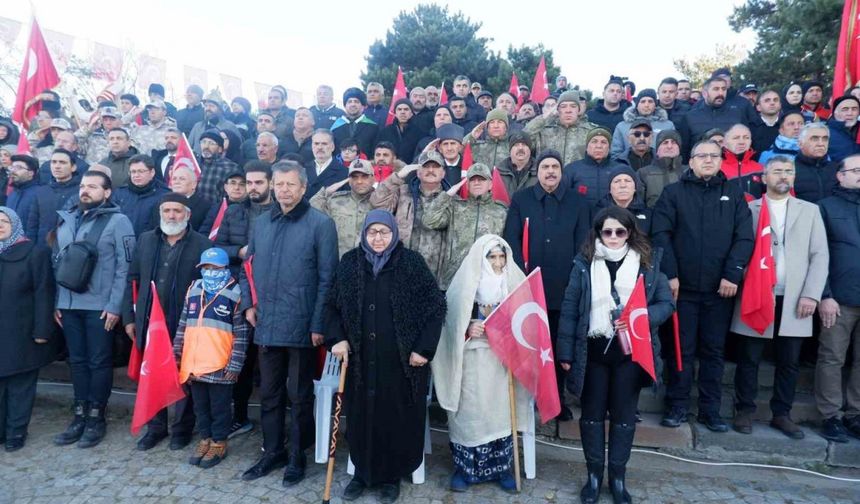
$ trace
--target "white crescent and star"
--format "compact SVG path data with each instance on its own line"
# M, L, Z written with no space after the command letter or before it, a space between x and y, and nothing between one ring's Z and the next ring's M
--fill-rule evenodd
M38 57L33 49L29 49L28 59L29 59L28 63L27 74L26 80L30 80L36 73L38 68Z
M537 303L533 301L522 305L514 312L511 323L513 336L519 345L529 350L538 351L524 339L522 332L522 325L527 317L533 314L538 315L547 328L549 329L548 319L546 311Z
M646 308L638 308L633 310L630 315L628 327L630 333L635 339L640 340L645 339L641 337L636 333L635 326L636 320L642 316L648 317L648 313Z

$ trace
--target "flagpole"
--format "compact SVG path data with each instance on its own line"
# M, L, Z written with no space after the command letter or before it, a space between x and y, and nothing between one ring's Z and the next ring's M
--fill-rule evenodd
M343 395L347 370L347 361L344 359L341 363L340 376L338 390L336 396L336 402L334 414L334 423L331 436L329 455L323 498L323 504L329 504L331 495L331 488L333 477L337 439L339 429Z
M514 473L517 492L520 492L521 488L520 461L519 460L519 448L516 403L516 395L513 377L513 375L510 369L508 369L508 378L510 405L513 445L513 451Z

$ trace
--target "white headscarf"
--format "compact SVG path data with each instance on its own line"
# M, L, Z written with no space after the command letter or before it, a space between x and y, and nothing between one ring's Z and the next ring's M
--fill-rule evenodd
M508 269L507 262L513 259L507 256L506 248L497 240L492 240L487 242L483 249L483 256L481 274L475 298L475 302L482 306L493 306L501 302L508 295L507 273ZM501 273L496 273L488 257L491 253L499 251L505 254L507 259L506 264Z

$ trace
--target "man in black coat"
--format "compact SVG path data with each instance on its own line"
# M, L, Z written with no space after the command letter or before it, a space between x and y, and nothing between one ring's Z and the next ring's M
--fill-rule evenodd
M247 197L242 203L232 204L227 208L214 242L215 246L226 251L230 261L230 268L235 278L239 278L240 271L243 261L247 259L247 251L256 218L272 209L275 203L271 191L271 165L261 161L249 161L244 168ZM253 327L249 332L249 342L243 367L233 388L233 421L228 439L251 430L253 426L248 417L248 403L253 390L253 377L257 359L257 346L253 342Z
M390 125L382 127L377 139L377 143L384 141L390 142L394 145L397 158L403 160L410 160L422 135L417 123L411 101L405 98L395 102L395 119Z
M312 137L312 147L314 158L313 162L305 165L307 176L307 187L306 196L308 200L312 197L321 189L346 179L348 175L348 169L338 160L334 156L335 142L333 134L328 130L321 129L316 131Z
M527 273L540 266L542 272L553 351L557 353L556 344L561 305L574 259L581 247L591 225L591 212L588 202L562 181L562 157L556 150L544 150L537 159L538 171L538 184L518 191L513 195L504 228L504 238L512 248L515 262ZM564 373L556 361L556 374L562 407L559 420L572 420L572 412L564 404ZM524 228L528 225L528 261L523 255Z
M690 105L686 102L677 99L678 85L678 80L672 77L668 77L663 79L657 89L658 99L658 107L664 110L667 114L668 119L674 123L677 129L681 119L690 109Z
M140 235L129 267L122 309L125 332L141 352L144 352L150 314L153 302L151 286L153 281L164 313L169 334L172 339L175 335L187 290L193 281L201 277L196 266L202 252L211 247L209 240L189 227L190 213L183 196L175 193L168 193L162 197L159 207L160 224L158 228ZM186 398L176 403L175 417L171 429L170 450L182 449L190 443L195 421L190 393ZM147 423L147 433L137 441L137 449L143 451L151 449L168 436L168 415L166 407Z
M712 77L703 84L703 99L689 110L678 123L677 127L681 135L683 146L691 146L700 140L706 131L716 128L726 131L735 124L743 124L749 127L755 120L750 103L742 97L738 101L727 98L728 86L724 79L717 77ZM689 159L689 152L685 152L685 159Z
M129 184L116 190L113 196L114 202L118 204L123 214L127 216L132 223L135 233L138 238L143 232L158 228L158 212L157 207L163 195L169 192L166 186L156 175L155 165L151 157L144 154L140 154L132 157L129 162Z
M624 112L631 104L624 99L623 81L613 75L604 87L602 99L598 100L597 106L589 110L587 114L589 121L602 127L609 131L611 135L614 131L617 124L623 121L623 116Z
M713 432L727 432L728 426L719 416L724 362L724 345L731 321L734 297L753 249L753 234L752 218L743 193L738 185L729 183L721 171L721 149L715 142L705 141L694 145L689 170L685 171L678 182L671 184L664 189L654 209L652 229L654 245L664 250L662 266L678 305L683 371L678 372L676 364L671 364L666 396L667 410L661 425L676 428L686 421L693 381L694 357L699 356L698 395L698 420Z
M176 116L177 128L187 136L190 135L191 131L196 124L204 119L204 112L202 102L204 92L202 88L195 84L191 84L186 91L186 98L187 104L186 108L177 111Z
M349 88L344 93L343 98L345 114L332 124L331 131L334 137L336 147L338 151L342 142L350 138L357 142L361 151L366 154L373 152L373 148L380 128L375 122L364 114L364 108L367 104L367 98L364 92L358 88Z
M799 137L800 152L795 158L796 177L794 187L795 194L797 198L814 203L831 195L834 188L837 184L836 174L838 169L838 163L831 161L827 154L830 141L830 130L824 122L812 122L804 125L801 129Z
M79 161L75 153L62 148L56 148L52 154L49 161L51 176L50 182L42 187L36 194L36 199L29 213L28 220L25 224L25 229L35 230L36 240L45 246L46 235L57 225L58 217L56 211L69 208L77 203L81 174L76 167Z

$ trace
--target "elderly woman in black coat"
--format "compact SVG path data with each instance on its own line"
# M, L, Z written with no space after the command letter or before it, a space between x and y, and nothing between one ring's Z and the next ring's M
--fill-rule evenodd
M31 241L24 236L23 226L18 216L12 209L0 206L0 300L0 368L0 440L4 440L6 452L16 451L24 446L35 397L38 372L40 368L53 361L57 351L57 341L54 335L53 308L55 289L49 249Z
M609 485L614 503L630 503L631 498L625 487L625 472L635 432L635 418L640 388L648 376L622 349L617 333L627 330L626 322L619 317L624 305L628 302L639 276L643 275L651 333L656 377L660 377L659 344L656 328L674 312L674 304L667 278L659 271L660 253L653 254L647 238L638 228L635 216L624 208L613 206L600 211L595 218L590 235L581 252L575 259L562 305L559 332L557 359L569 374L567 381L568 389L580 398L582 413L580 420L581 438L589 476L581 492L581 502L598 503L603 476L605 419L608 411L611 423L609 431Z
M345 393L347 421L347 437L351 458L355 465L355 476L344 491L343 500L356 500L368 486L381 486L381 502L394 502L399 497L399 482L418 468L423 460L424 432L430 369L429 362L435 354L446 312L445 296L438 288L433 275L420 254L404 247L399 240L397 223L393 215L383 210L373 210L366 216L360 246L346 253L339 263L331 288L326 308L326 344L337 358L349 360Z

